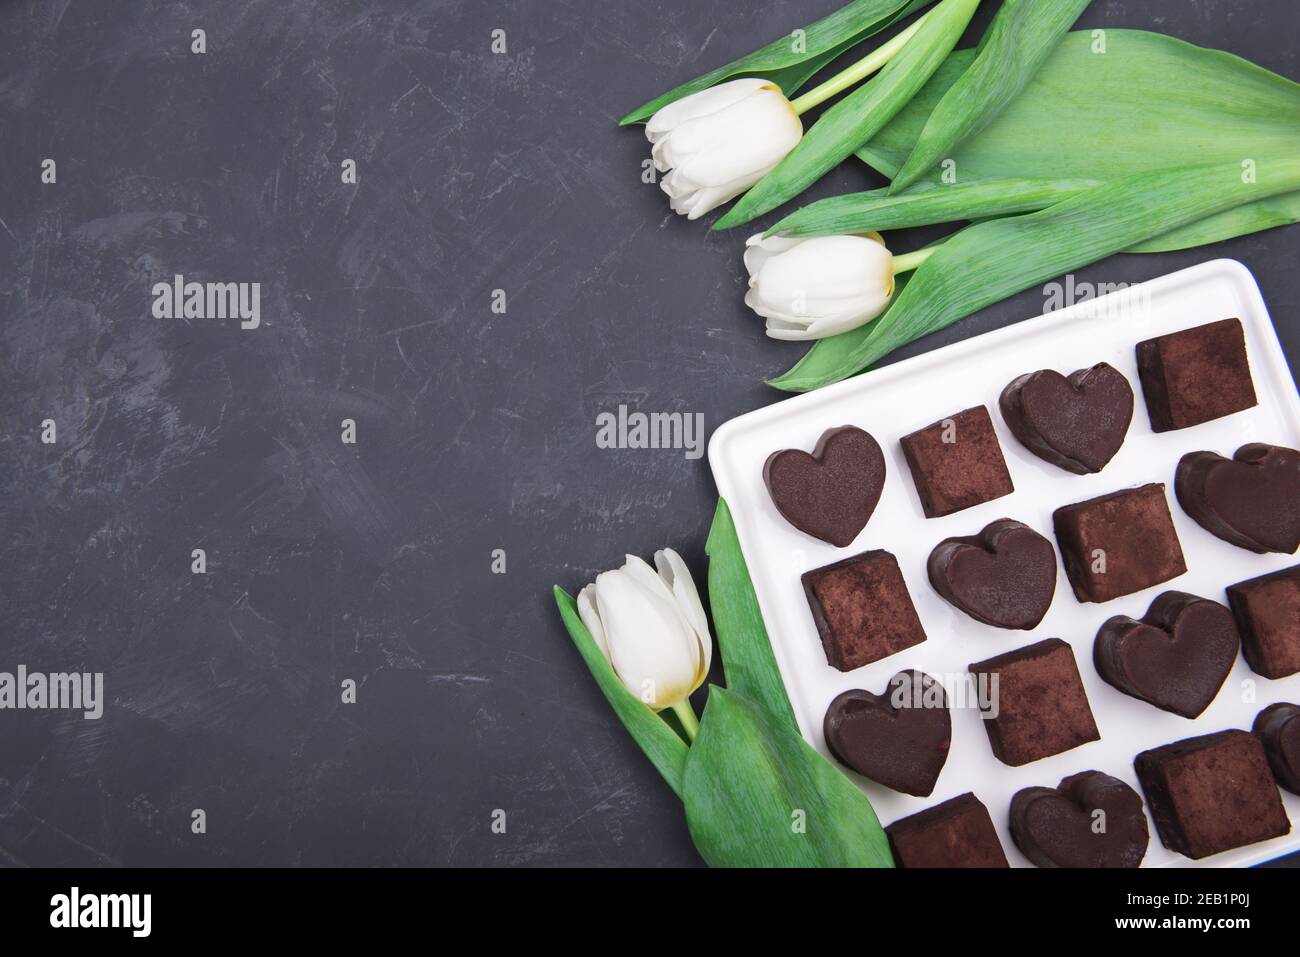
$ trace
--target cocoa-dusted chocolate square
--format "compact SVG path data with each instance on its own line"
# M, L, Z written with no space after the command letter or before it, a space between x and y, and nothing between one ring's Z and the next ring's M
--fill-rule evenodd
M829 664L841 671L850 671L925 641L926 637L895 556L885 550L873 550L803 573L802 582Z
M1101 739L1078 671L1072 647L1060 639L1048 639L968 666L970 672L980 680L994 704L982 718L994 755L1006 765L1019 766Z
M1119 491L1057 509L1053 516L1055 532L1065 568L1077 600L1081 602L1106 602L1176 578L1188 571L1167 502L1164 485L1156 483Z
M972 793L968 793L894 822L885 829L898 866L905 868L1001 868L1010 867L986 806Z
M1257 400L1249 367L1242 324L1238 318L1223 320L1140 342L1136 348L1138 368L1152 429L1161 432L1186 428L1253 407Z
M1137 754L1134 765L1163 845L1194 860L1287 834L1291 828L1259 737L1241 730L1227 730L1176 742Z
M1012 493L1014 489L989 413L983 405L963 411L903 437L900 442L926 517L941 517Z
M1300 672L1300 565L1228 586L1226 592L1242 638L1243 654L1253 671L1272 680Z

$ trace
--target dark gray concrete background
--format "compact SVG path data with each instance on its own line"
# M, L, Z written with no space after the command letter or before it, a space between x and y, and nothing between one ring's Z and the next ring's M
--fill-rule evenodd
M553 582L575 589L623 556L675 544L699 574L715 493L706 465L674 451L599 451L594 417L623 403L643 411L702 411L708 428L780 397L761 380L789 365L800 349L770 341L743 306L742 231L720 235L671 215L659 188L639 182L647 142L615 119L640 101L832 10L837 0L451 1L0 2L0 543L0 669L105 671L107 707L99 722L55 712L0 712L0 862L16 865L395 864L695 865L680 807L614 719L560 626L548 591ZM1081 25L1150 28L1234 52L1293 78L1300 76L1295 0L1096 0ZM1293 227L1181 254L1116 258L1078 272L1080 281L1134 282L1221 255L1242 259L1257 275L1293 364L1300 358L1298 234ZM178 272L197 280L262 282L262 328L151 318L150 285ZM902 352L911 354L1041 313L1043 291L1033 289ZM879 181L853 161L819 185L814 196L863 188ZM340 184L343 159L358 160L359 185ZM358 445L340 444L341 419L357 420ZM194 547L207 549L208 575L189 572ZM208 54L190 53L191 29L207 30ZM344 678L359 682L358 704L339 703ZM57 185L40 184L43 158L57 159ZM38 442L44 418L57 420L57 445ZM207 811L208 833L190 833L191 809ZM508 54L490 53L492 30L506 30ZM507 574L490 573L494 548L506 549ZM494 288L508 294L506 315L489 310ZM507 834L491 833L493 810L507 811ZM912 249L925 237L893 235L894 248Z

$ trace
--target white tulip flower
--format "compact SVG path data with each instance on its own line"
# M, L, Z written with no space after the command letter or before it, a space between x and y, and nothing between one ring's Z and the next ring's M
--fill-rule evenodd
M656 711L673 707L691 737L697 724L687 699L704 681L711 665L712 643L702 604L688 568L676 552L666 548L654 554L657 571L639 557L629 555L621 569L603 572L577 595L577 607L580 618L627 690Z
M767 336L784 340L813 340L848 331L877 318L887 307L894 292L896 261L878 234L801 238L751 236L743 258L750 277L745 304L766 320Z
M651 143L654 166L665 175L660 183L674 211L693 220L740 195L775 167L799 142L804 131L798 115L778 86L759 77L728 81L670 103L656 112L647 123L646 134Z

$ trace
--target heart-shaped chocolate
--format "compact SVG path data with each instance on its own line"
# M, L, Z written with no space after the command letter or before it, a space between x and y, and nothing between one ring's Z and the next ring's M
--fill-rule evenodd
M1262 739L1267 758L1275 778L1281 786L1300 796L1300 705L1284 702L1268 706L1259 713L1253 725L1253 730Z
M886 474L885 460L880 446L870 434L851 425L827 430L819 440L812 454L794 449L781 450L770 455L764 464L764 479L775 506L784 518L801 531L839 547L849 546L865 526L880 498Z
M1055 552L1049 540L1024 524L1010 519L1000 519L986 526L978 535L945 539L931 553L927 566L930 581L938 593L957 608L979 621L996 627L1029 630L1039 625L1051 604L1056 586L1057 565Z
M1098 771L1086 771L1064 778L1057 788L1033 787L1020 790L1013 796L1010 811L1010 829L1015 845L1039 868L1135 868L1140 865L1149 843L1149 832L1141 798L1132 787L1118 779Z
M1241 641L1231 611L1219 603L1182 592L1170 591L1158 595L1141 621L1118 615L1104 623L1094 642L1094 663L1100 676L1119 691L1186 718L1196 718L1213 701L1235 661Z
M1102 470L1123 444L1133 415L1134 401L1133 391L1126 378L1109 364L1101 363L1090 368L1075 371L1068 378L1053 370L1042 370L1020 376L1007 385L1000 396L1000 406L1006 423L1019 441L1040 458L1076 474L1096 473Z
M1300 451L1259 443L1241 446L1230 460L1208 450L1188 453L1178 463L1174 490L1182 507L1203 528L1229 543L1258 553L1273 552L1292 554L1300 547Z
M892 677L883 695L875 695L864 690L847 690L832 701L824 717L823 731L829 749L840 762L871 780L897 791L917 796L929 796L946 761L951 743L951 721L946 693L942 685L930 676L914 670L901 672Z

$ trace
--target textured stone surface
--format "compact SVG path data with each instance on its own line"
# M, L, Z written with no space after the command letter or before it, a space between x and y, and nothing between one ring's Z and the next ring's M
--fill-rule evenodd
M629 552L675 544L699 575L715 493L706 466L674 450L598 450L595 415L618 409L703 412L707 428L780 397L761 380L789 366L800 349L764 339L761 321L743 309L742 231L718 235L670 215L658 187L639 182L646 141L614 121L636 103L833 9L836 0L667 0L651 3L451 2L18 0L0 5L0 631L0 666L104 670L108 708L98 723L55 712L0 712L0 862L15 864L698 864L678 803L612 717L554 614L549 585L576 588ZM1096 0L1081 25L1157 28L1300 77L1291 0ZM1294 227L1181 254L1116 258L1076 273L1080 282L1134 282L1221 255L1242 259L1258 276L1293 364L1300 355ZM262 282L262 328L151 318L149 285L180 271L193 279ZM913 354L1042 312L1044 292L1032 289L901 352ZM852 162L819 185L814 196L869 187L873 176ZM189 574L193 547L208 550L207 577ZM340 419L357 420L358 445L340 444ZM58 160L58 184L39 183L42 158ZM45 417L59 422L57 446L38 442ZM359 682L358 704L338 703L344 678ZM208 54L189 53L193 28L208 30ZM339 183L344 158L358 160L359 184ZM490 54L491 30L506 29L508 55ZM190 834L190 811L207 810L208 834ZM491 575L491 549L507 550L507 574ZM489 309L496 288L509 297L505 316ZM507 834L489 829L496 808L507 811ZM898 238L913 249L938 229Z

